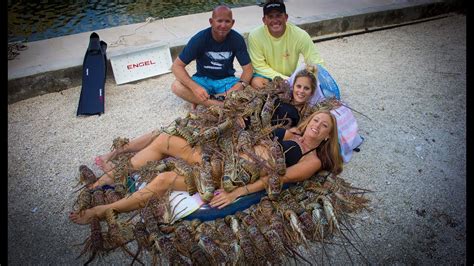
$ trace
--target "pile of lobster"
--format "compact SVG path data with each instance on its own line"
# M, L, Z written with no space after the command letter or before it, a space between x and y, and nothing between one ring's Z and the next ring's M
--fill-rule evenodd
M119 214L111 209L107 211L105 221L95 219L90 223L91 234L85 241L81 256L89 253L88 263L98 256L119 248L134 258L132 262L143 263L140 255L145 251L152 256L154 265L161 259L172 264L186 264L207 265L226 264L230 265L283 264L285 259L291 258L309 262L300 254L299 247L309 248L312 242L326 243L329 238L341 236L348 241L347 233L350 228L349 215L360 211L368 207L367 190L353 187L341 178L322 170L312 177L283 190L280 178L285 174L286 168L283 154L277 141L269 137L273 129L282 125L271 121L277 97L282 102L289 102L289 84L281 78L276 78L262 90L246 89L232 92L226 97L223 107L199 108L190 112L186 117L176 119L168 126L154 132L156 137L163 132L183 137L193 147L198 145L202 151L202 165L189 165L183 160L171 158L150 162L138 170L132 168L129 159L133 154L125 153L113 158L115 184L94 189L83 188L73 208L79 212L92 207L113 202L131 194L128 183L132 175L140 175L140 182L148 182L161 172L174 171L184 177L189 195L198 193L203 201L208 202L212 199L215 189L220 187L229 192L240 186L252 183L259 179L262 168L270 175L266 189L267 195L258 203L245 210L213 221L185 220L175 219L177 214L170 204L169 192L164 196L153 196L145 206L135 213ZM302 119L321 108L334 108L342 104L333 98L307 109ZM86 185L95 182L95 176L86 165L79 168L81 182ZM255 145L265 146L270 152L270 158L265 160L256 155L253 149ZM126 144L128 139L117 138L111 148L115 149Z

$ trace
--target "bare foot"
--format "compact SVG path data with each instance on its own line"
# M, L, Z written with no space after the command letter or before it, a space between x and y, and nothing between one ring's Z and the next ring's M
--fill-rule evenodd
M77 212L71 212L69 215L69 219L74 223L83 225L91 223L92 219L95 217L99 218L99 219L103 218L108 207L107 205L100 205L92 208L88 209L81 213Z
M114 182L113 178L112 178L106 173L103 175L95 182L94 183L87 186L88 189L94 189L100 187L104 185L112 185Z
M107 156L109 154L104 155L95 157L95 163L102 171L107 172L111 171L112 170L114 166L112 162L109 161L111 156Z

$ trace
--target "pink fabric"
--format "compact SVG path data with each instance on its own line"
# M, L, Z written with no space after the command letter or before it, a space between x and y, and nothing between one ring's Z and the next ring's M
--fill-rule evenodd
M362 142L363 140L358 133L358 126L355 118L351 110L345 106L341 106L331 111L331 113L335 116L338 129L338 135L341 152L341 154L345 163L349 162L352 156L353 149L358 147Z

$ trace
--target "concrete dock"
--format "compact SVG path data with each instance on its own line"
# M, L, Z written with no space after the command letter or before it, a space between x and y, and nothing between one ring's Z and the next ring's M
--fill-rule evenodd
M285 2L289 16L289 21L305 29L316 41L321 38L331 38L346 34L368 31L375 28L384 27L426 19L457 11L462 10L462 1L448 0L367 0L363 1L343 0L289 0ZM88 45L90 32L82 33L27 43L27 49L23 51L14 59L8 61L8 104L50 92L57 92L81 84L83 58ZM164 19L151 19L141 23L104 29L95 31L108 45L107 53L108 57L121 54L125 52L155 43L161 43L169 45L173 60L188 41L190 37L200 30L209 26L210 12L196 14ZM250 30L262 23L262 8L256 5L232 9L235 21L234 29L246 36ZM113 73L110 69L107 74L113 77Z
M314 1L286 0L291 22L297 23L305 19L319 22L298 24L310 31L328 70L340 87L341 99L354 110L360 134L365 140L361 148L344 167L340 177L354 186L369 191L370 210L355 214L349 224L359 241L349 245L338 236L322 243L313 243L306 249L301 246L302 255L314 265L473 265L473 258L466 245L472 239L468 225L466 208L472 205L466 194L470 180L467 176L467 85L467 19L465 14L455 14L456 3L444 1L372 1L372 7L368 7L369 0L333 1ZM168 125L177 118L187 116L192 106L171 92L174 74L165 74L131 83L116 85L113 71L109 71L106 83L105 113L98 116L76 116L81 89L81 65L89 39L89 32L27 44L28 48L9 64L9 90L9 101L17 101L8 105L8 169L7 181L8 230L4 235L9 241L1 265L83 265L92 254L87 252L81 256L84 241L91 235L90 227L77 225L68 218L77 198L78 166L85 164L97 175L103 174L94 163L94 158L109 151L114 138L121 137L132 139ZM173 33L181 37L181 46L193 32L208 25L208 13L97 31L109 45L108 57L128 49L139 48L152 42L164 41L169 35L169 44L176 43L173 53L179 50L178 39ZM236 29L244 34L261 22L261 7L247 7L234 10ZM90 265L131 265L133 258L121 248L105 254L99 253ZM144 251L137 257L146 265L152 265L154 252ZM289 259L281 265L301 265L310 263ZM129 245L131 253L137 253L136 240ZM124 222L132 213L119 215ZM193 73L195 66L193 62L188 68Z

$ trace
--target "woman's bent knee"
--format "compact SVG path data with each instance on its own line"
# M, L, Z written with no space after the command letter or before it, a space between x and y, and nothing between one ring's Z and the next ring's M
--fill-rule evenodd
M153 146L155 150L161 153L168 149L171 135L168 134L164 132L162 132L151 142L151 146ZM165 147L166 149L163 148Z
M164 172L159 174L152 180L152 184L157 186L158 188L166 190L174 187L173 186L173 185L178 175L174 172L170 171L171 172Z

